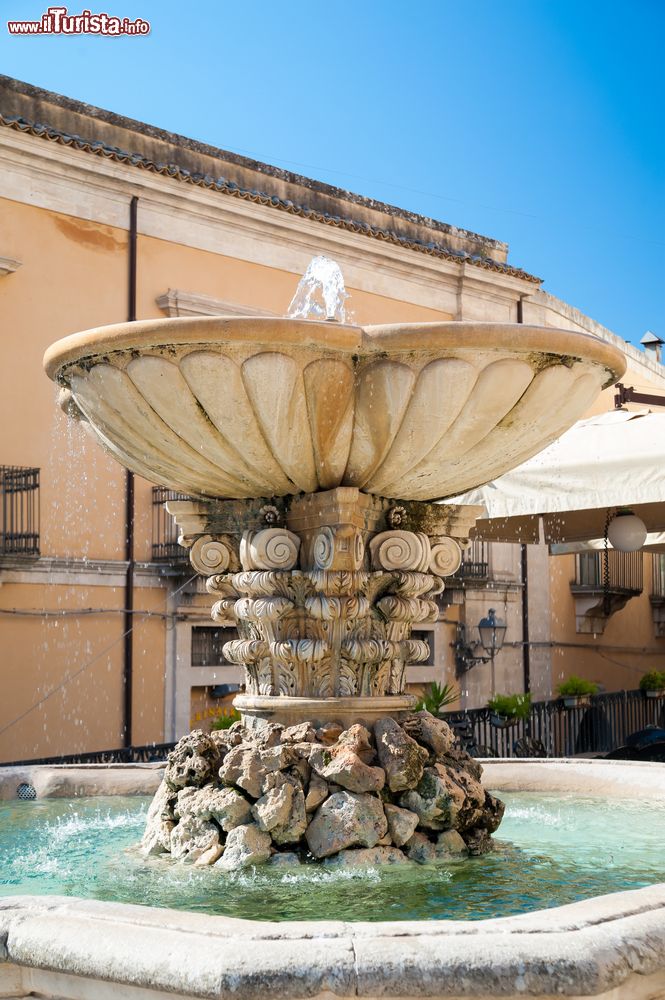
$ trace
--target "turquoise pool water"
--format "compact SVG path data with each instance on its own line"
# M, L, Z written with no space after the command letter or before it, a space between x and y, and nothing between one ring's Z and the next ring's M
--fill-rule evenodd
M643 803L524 793L500 793L507 806L494 854L440 866L398 866L381 869L334 871L316 864L281 870L262 868L231 874L141 856L135 848L143 829L149 799L120 797L0 803L0 895L33 894L63 894L242 917L279 920L304 919L385 920L410 919L477 919L501 916L550 907L611 892L665 882L665 803Z

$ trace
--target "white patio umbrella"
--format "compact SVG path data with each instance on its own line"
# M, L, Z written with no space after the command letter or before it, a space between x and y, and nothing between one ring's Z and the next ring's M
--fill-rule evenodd
M485 505L487 517L476 522L475 536L483 539L526 543L539 541L541 537L549 544L571 544L603 539L608 515L628 506L644 523L648 531L647 546L661 551L665 536L652 537L665 532L665 415L647 411L631 412L616 410L578 422L549 447L520 466L490 483L446 502Z

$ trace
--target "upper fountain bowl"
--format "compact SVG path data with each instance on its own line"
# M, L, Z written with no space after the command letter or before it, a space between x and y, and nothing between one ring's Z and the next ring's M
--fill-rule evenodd
M314 492L344 485L387 497L418 500L446 498L488 482L539 452L583 415L601 389L615 382L626 371L623 353L599 339L571 331L523 325L467 322L442 322L361 327L309 320L213 317L146 321L106 327L72 335L51 346L43 360L48 375L66 389L105 447L126 467L154 482L189 495L240 498Z

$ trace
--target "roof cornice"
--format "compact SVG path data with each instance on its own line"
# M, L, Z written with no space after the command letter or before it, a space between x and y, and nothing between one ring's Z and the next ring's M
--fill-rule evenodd
M127 166L152 172L176 180L316 222L382 241L433 257L471 266L501 274L539 285L542 280L521 269L482 255L449 248L435 241L426 242L399 234L391 230L351 218L319 211L285 198L252 189L245 188L228 179L195 172L173 163L156 162L141 154L128 152L100 141L92 141L45 124L29 121L22 117L0 114L0 126L78 150L87 154L99 156Z

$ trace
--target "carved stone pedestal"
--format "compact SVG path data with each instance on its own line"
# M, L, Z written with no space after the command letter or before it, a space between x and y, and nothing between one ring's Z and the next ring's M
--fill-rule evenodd
M217 598L212 608L213 621L237 623L239 638L224 645L225 657L245 668L246 692L234 701L249 726L275 720L287 725L307 720L321 723L336 721L346 726L411 709L415 699L405 692L405 666L428 659L428 643L411 637L412 627L437 620L438 608L435 598L444 590L443 577L454 574L461 562L461 548L480 509L384 500L347 486L324 492L269 500L227 501L171 501L166 506L181 528L181 544L189 547L192 566L207 577L207 590Z

